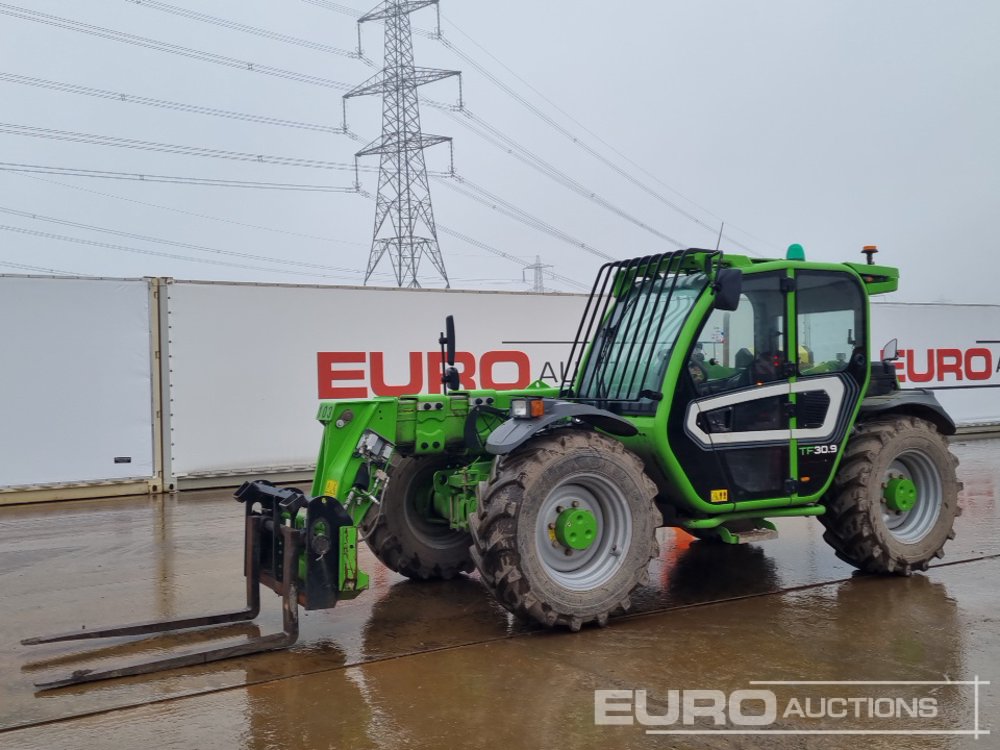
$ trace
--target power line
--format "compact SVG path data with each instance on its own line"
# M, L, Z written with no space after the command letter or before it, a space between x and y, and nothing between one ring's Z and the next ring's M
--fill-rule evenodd
M472 57L442 35L437 35L438 41L481 73L492 83L570 141L635 186L700 226L714 232L718 227L709 224L647 185L619 165L605 156L518 93ZM681 198L722 222L722 218L684 195L635 162L573 117L517 74L460 28L452 20L445 18L455 29L537 95L615 154ZM723 235L731 242L748 251L754 251L730 237ZM754 236L742 229L748 236Z
M686 244L644 222L590 189L529 150L484 120L468 110L457 112L445 110L446 114L498 148L568 189L606 209L638 227L680 248L686 247Z
M81 169L75 168L0 162L0 171L24 173L49 174L93 178L143 182L233 188L332 193L357 193L357 186L338 186L248 181L208 178L171 176Z
M332 193L358 193L357 186L346 187L212 179L207 178L153 175L80 169L76 168L0 162L0 171L34 174L48 174L78 177L157 183L286 191L298 191ZM455 174L455 179L469 191L448 180L443 181L444 185L464 196L539 231L547 234L604 259L614 260L613 256L599 250L532 215L461 176Z
M525 260L487 244L458 231L437 223L437 229L464 242L487 252L517 264L522 268L528 264ZM588 291L592 288L575 280L549 271L548 276L583 290ZM370 200L374 198L373 194L361 189L360 195Z
M357 246L365 246L361 243L306 233L291 230L244 222L229 218L216 216L140 200L133 198L95 190L77 185L73 185L28 174L18 173L18 175L29 179L99 196L143 206L233 226L238 226L288 236L318 241Z
M0 4L0 14L93 35L106 39L127 43L205 61L306 83L342 90L351 89L348 85L341 82L268 66L263 66L229 57L172 44L54 16L6 4ZM547 163L467 110L462 110L466 117L475 120L512 148L521 152L525 158L520 159L536 167L545 166L543 172L567 187L610 210L634 224L680 247L685 244L639 220L584 187ZM151 0L143 0L140 4L169 12L176 12L185 16L254 33L258 32L281 41L296 43L296 38L270 32L219 18L181 9ZM456 48L451 42L447 42L453 52L474 63L488 78L492 76L470 57ZM426 99L427 104L441 108L454 118L451 106ZM629 179L634 179L610 161L604 160ZM470 127L476 133L490 141L485 134ZM507 87L507 91L517 99L518 95ZM579 143L568 131L564 131L570 138ZM605 158L590 149L600 160ZM534 106L524 100L525 106ZM497 85L506 86L496 79ZM700 222L696 217L688 217Z
M281 68L259 64L249 61L160 41L107 28L88 24L19 7L0 3L0 14L94 36L107 40L120 42L167 53L180 55L188 58L288 80L345 91L353 89L352 84ZM425 98L424 103L434 107L446 108L454 106Z
M302 0L302 2L344 14L352 17L356 19L360 17L363 13L350 7L341 5L325 0Z
M0 14L94 36L105 39L182 56L189 58L269 76L345 91L352 87L347 84L333 80L301 73L271 66L261 65L248 61L177 45L63 18L15 6L0 3Z
M525 260L489 245L483 242L451 228L438 224L437 226L438 230L480 249L518 264L523 268L527 264ZM553 278L572 286L585 291L589 291L591 287L575 280L555 273L550 271L548 275Z
M359 136L340 127L251 114L135 95L103 89L89 87L10 73L0 72L0 81L61 92L94 97L131 104L136 104L174 110L183 112L284 127L308 130L334 134L346 135L356 141L361 140Z
M492 193L461 176L456 174L452 180L442 180L442 184L455 192L488 207L497 212L514 219L536 230L550 235L584 251L606 260L616 260L615 257L588 244L574 237L539 218L534 216L506 200ZM462 189L459 185L469 188L470 190Z
M155 10L241 32L314 50L343 56L358 60L371 67L376 66L373 62L355 50L346 50L322 43L283 34L182 8L153 0L126 0L129 2Z
M59 218L0 206L0 213L74 228L103 233L134 240L209 253L257 261L351 274L360 276L362 272L355 269L346 268L273 257L220 249L129 232ZM181 256L189 260L200 260Z
M262 66L228 57L149 39L5 4L0 4L0 13L24 20L34 21L103 38L181 55L200 60L316 85L342 90L351 90L350 86L341 82L268 66ZM468 119L473 119L507 144L508 153L515 154L509 148L522 153L515 157L548 175L565 186L606 208L634 224L680 247L685 245L628 214L539 158L468 110L461 110L467 119L458 119L455 115L453 106L425 99L425 103L442 109L481 137L497 145L496 140L471 125ZM126 146L132 148L144 148L188 155L217 156L248 161L263 161L264 157L257 155L221 156L224 152L216 150L212 153L193 153L202 150L191 147L162 147L166 144L147 144L143 146ZM268 162L292 166L317 166L322 163L310 164L302 163L311 160L295 160L295 163L285 160ZM113 144L104 136L99 145L125 145L121 143ZM350 165L324 166L323 168L345 169ZM37 137L57 137L50 135L46 136L36 132ZM91 139L81 142L98 143ZM18 132L13 134L25 135L30 133ZM71 140L63 135L58 139ZM362 167L358 171L371 171ZM73 134L79 137L86 134ZM7 126L17 128L24 126Z
M0 261L0 266L16 269L55 275L78 276L83 275L74 272L25 264L23 264L7 261Z
M275 233L329 242L334 242L361 246L363 244L260 225L250 224L226 218L213 216L111 194L24 174L21 176L71 189L78 190L104 197L191 216L203 219ZM526 261L459 232L438 224L438 229L471 245L524 267ZM549 277L581 290L588 291L590 287L577 281L550 271L545 271ZM44 272L63 273L70 275L82 275L74 272L63 272L52 269L16 265L26 270L35 270ZM369 199L373 198L372 194L362 191L362 195ZM459 279L456 281L481 281L478 279ZM196 262L200 259L183 257ZM276 270L283 272L278 269L260 269L264 270ZM20 231L13 229L9 231Z
M0 133L62 141L141 150L180 155L223 159L272 165L331 170L350 171L377 172L377 168L359 166L352 163L343 163L301 158L239 152L211 148L160 143L141 140L59 130L5 123L0 123Z
M126 252L161 257L190 262L223 266L243 269L310 277L332 278L344 281L344 277L332 275L273 268L237 263L227 261L189 256L108 243L76 237L56 234L6 225L0 225L0 230L46 239Z
M441 33L416 29L414 31L437 41L476 69L497 87L569 140L633 185L701 227L715 232L717 227L708 223L652 188L595 149L506 84L473 57L458 47ZM542 99L621 158L679 197L720 221L721 218L667 184L592 131L540 92L450 20L446 19L456 30ZM307 3L356 17L358 13L350 8L322 0L302 0ZM724 235L725 239L751 253L756 254L751 248L728 235ZM768 244L745 230L739 231L761 242ZM433 106L439 106L439 102L427 102ZM446 111L452 108L443 106ZM679 247L684 245L678 242Z
M338 12L356 19L362 16L364 13L353 8L324 0L302 0L302 2L331 11ZM431 39L437 39L439 32L414 27L412 32Z
M50 174L90 178L112 179L154 183L214 186L285 191L289 190L346 193L358 193L357 186L344 187L209 179L205 178L151 175L79 169L46 165L17 164L0 162L0 170L24 174ZM456 175L455 179L472 190L465 190L449 181L443 181L445 185L466 197L525 224L530 227L555 237L604 259L615 259L611 256L537 218L465 178ZM108 197L131 200L112 195ZM68 187L64 183L53 183ZM157 204L143 204L159 207Z
M178 53L187 56L315 84L344 89L347 84L266 66L259 66L212 53L207 53L52 16L0 3L0 13L27 20L37 21L62 28L93 34L103 38L151 47L158 50ZM126 139L111 139L107 137L68 133L13 125L6 127L18 129L0 131L15 134L133 148L141 148L185 155L209 156L292 166L308 166L321 168L348 169L350 165L275 157L268 157L192 147L180 147ZM522 152L521 160L549 175L565 186L605 207L640 227L681 247L682 243L638 220L586 188L551 165L544 162L498 130L466 110L463 114L478 121L479 125L491 131L511 148ZM428 102L452 114L453 107L436 102ZM496 144L496 140L470 126L474 132Z

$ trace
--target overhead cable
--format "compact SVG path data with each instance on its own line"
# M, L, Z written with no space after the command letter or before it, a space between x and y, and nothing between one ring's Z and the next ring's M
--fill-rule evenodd
M262 65L249 61L190 48L55 16L16 6L0 3L0 15L21 19L128 44L251 72L314 85L345 91L352 88L349 84L329 79L270 66Z
M117 200L147 207L232 226L237 226L277 234L327 243L333 243L357 246L367 246L367 243L362 243L282 228L245 222L227 217L221 217L180 208L141 200L134 198L92 189L41 177L33 174L17 173L18 176L110 199Z
M378 167L285 156L258 154L202 147L162 143L94 134L82 133L6 123L0 123L0 133L62 141L150 151L180 155L223 159L272 165L343 171L378 172Z
M686 247L686 244L639 219L544 160L484 120L468 110L464 110L460 112L445 110L447 115L518 160L586 199L599 205L636 226L672 244L678 248Z
M652 188L613 160L609 159L582 139L510 87L470 55L462 50L442 34L437 37L440 43L477 70L498 88L574 144L633 185L686 218L709 231L717 232L719 224L710 224ZM621 158L658 182L672 192L721 222L722 219L677 191L649 172L567 113L501 62L450 20L451 25L549 104ZM753 249L724 234L723 238L752 253Z
M18 270L22 270L52 275L79 276L83 275L74 272L32 265L26 264L22 264L10 261L0 261L0 266L11 268Z
M323 43L296 37L206 14L154 0L126 0L130 2L151 9L237 31L314 50L343 56L358 60L374 68L374 62L365 57L355 50L347 50Z
M207 258L199 258L185 255L132 247L40 231L6 225L0 225L0 230L46 239L138 254L162 257L189 262L223 266L251 270L310 277L332 278L344 280L344 277L317 273L258 266Z
M58 175L143 182L248 189L333 193L358 193L358 186L341 186L249 181L196 177L189 177L93 170L66 167L0 162L0 171Z
M327 125L252 114L142 96L104 89L95 88L10 73L0 72L0 82L12 83L61 92L87 96L132 104L136 104L174 110L183 112L284 127L301 129L348 136L354 140L361 141L360 136L346 131L340 126Z
M113 235L124 238L185 249L191 249L220 256L226 256L270 263L359 275L363 274L360 270L294 260L221 249L177 241L78 222L57 217L0 206L0 213L33 220Z
M451 179L445 179L440 182L453 191L518 221L532 228L557 238L579 249L606 260L615 260L615 257L590 245L519 208L515 205L481 187L457 174Z
M443 232L466 243L490 253L516 263L523 268L531 264L526 261L465 234L438 223L437 227L438 231ZM572 279L550 271L546 271L546 275L569 285L588 292L591 287Z

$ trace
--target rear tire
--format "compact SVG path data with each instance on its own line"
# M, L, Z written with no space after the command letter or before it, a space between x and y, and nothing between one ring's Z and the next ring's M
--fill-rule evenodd
M513 454L498 458L489 484L481 491L477 511L470 519L473 542L472 555L482 579L502 605L517 616L549 626L563 626L575 631L589 621L605 626L611 613L630 609L632 592L648 581L647 565L659 550L654 533L662 519L654 503L657 488L645 474L641 460L618 442L595 432L565 429L535 438ZM574 509L587 511L594 520L593 539L583 550L556 541L557 518Z
M361 532L373 553L387 567L409 578L417 580L450 579L463 572L472 572L473 565L469 552L471 540L468 532L452 529L444 518L435 524L420 507L429 505L429 495L433 490L433 474L454 464L445 457L394 457L389 482L380 503L371 506L361 524Z
M824 538L834 549L839 558L866 572L908 575L915 570L926 570L933 559L943 557L944 544L954 537L953 520L959 515L958 492L961 488L956 476L957 458L950 452L947 441L932 424L919 418L899 415L883 417L858 425L848 444L833 486L824 501L827 512L818 518L826 528ZM893 479L911 481L916 490L916 500L909 510L901 510L886 499L886 488Z

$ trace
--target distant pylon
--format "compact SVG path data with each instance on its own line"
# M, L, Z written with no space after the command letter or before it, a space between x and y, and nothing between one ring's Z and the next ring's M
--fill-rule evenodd
M344 95L346 129L346 99L364 95L383 94L382 132L380 137L356 153L356 158L376 154L381 156L372 246L365 277L365 285L387 251L399 286L419 287L418 272L420 261L426 255L450 287L437 236L423 150L431 146L452 140L448 137L421 133L417 88L423 84L459 75L459 71L415 67L409 14L430 5L437 5L438 0L386 0L359 18L358 23L381 20L385 22L384 68L367 81Z
M536 255L536 259L535 264L525 267L521 277L523 278L524 271L533 270L533 281L532 292L541 293L545 292L543 271L547 268L551 268L551 265L545 265L541 264L540 256Z

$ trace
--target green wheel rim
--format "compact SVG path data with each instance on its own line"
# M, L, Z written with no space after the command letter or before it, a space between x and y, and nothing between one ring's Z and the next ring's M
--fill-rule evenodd
M891 463L883 477L883 494L881 500L882 517L887 529L898 541L908 544L917 543L929 534L940 516L944 498L942 478L935 462L927 453L917 448L901 452Z

